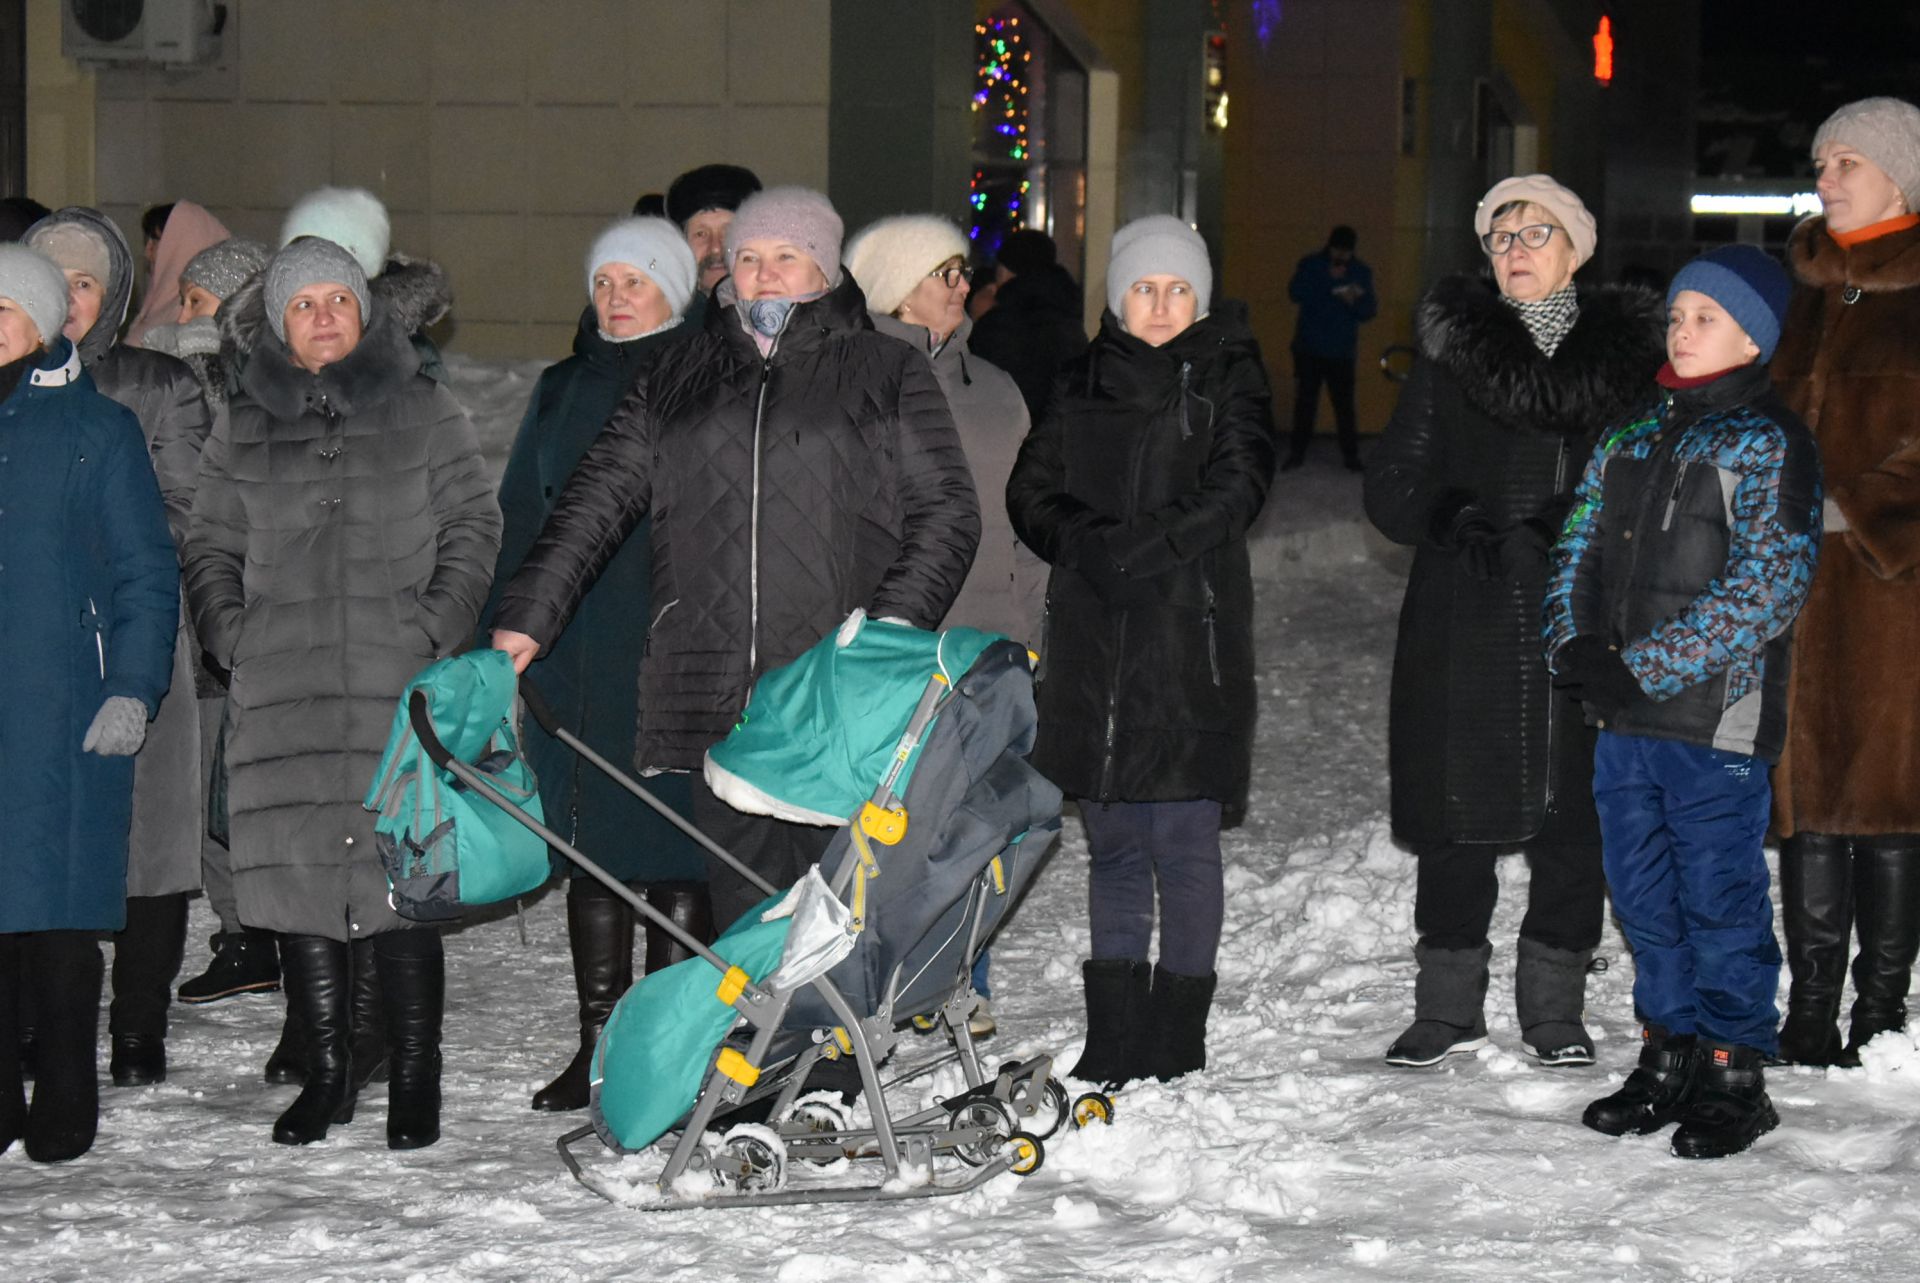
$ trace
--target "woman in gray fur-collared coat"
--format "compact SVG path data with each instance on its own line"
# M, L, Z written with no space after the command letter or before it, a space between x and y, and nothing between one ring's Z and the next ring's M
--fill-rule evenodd
M379 761L398 696L420 669L471 635L501 540L499 512L472 427L451 394L421 371L421 358L392 309L371 301L364 272L332 242L303 237L279 252L264 271L257 312L240 323L253 342L229 416L207 444L189 538L188 585L194 616L208 653L230 670L229 822L236 895L244 922L283 933L287 995L305 1029L306 1086L273 1130L280 1143L306 1144L352 1116L353 1092L348 1040L349 941L371 935L383 994L390 1058L389 1145L399 1149L431 1144L438 1136L442 962L438 934L394 913L362 797Z

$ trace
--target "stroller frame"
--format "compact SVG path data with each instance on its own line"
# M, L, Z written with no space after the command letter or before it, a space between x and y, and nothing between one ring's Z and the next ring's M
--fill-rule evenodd
M637 1201L625 1184L586 1169L573 1147L598 1133L591 1123L567 1132L555 1141L559 1156L577 1182L611 1202L653 1212L710 1207L922 1199L964 1193L1008 1171L1025 1177L1044 1162L1044 1141L1071 1119L1075 1126L1112 1120L1112 1101L1101 1093L1087 1093L1070 1103L1047 1054L1001 1065L990 1078L983 1067L968 1025L974 999L969 966L981 948L990 877L975 877L961 919L968 933L966 960L951 992L932 1020L916 1014L916 1024L945 1024L955 1050L884 1082L878 1070L899 1041L893 1008L903 980L897 965L878 1009L863 1018L825 975L808 982L840 1023L833 1031L815 1031L815 1044L782 1061L766 1063L780 1034L795 995L754 984L740 971L498 790L488 778L447 751L435 733L424 695L413 694L408 715L429 759L505 811L721 975L719 995L737 1011L735 1030L752 1030L744 1053L722 1041L690 1114L655 1145L673 1139L665 1165L652 1184L659 1196ZM893 756L891 768L850 825L852 839L829 883L840 898L872 857L869 834L884 834L907 819L893 785L952 691L938 673L927 684ZM544 730L633 794L768 896L779 890L559 723L536 688L523 678L519 688L524 705ZM872 1125L855 1129L843 1104L809 1101L801 1091L815 1063L847 1055L856 1062ZM897 1119L887 1109L886 1091L958 1062L967 1090ZM864 1185L783 1188L789 1159L818 1164L877 1159L883 1179ZM715 1115L773 1095L769 1125L736 1127L715 1146L706 1137ZM952 1155L974 1170L961 1181L937 1180L935 1159ZM705 1172L714 1186L689 1192L688 1179Z

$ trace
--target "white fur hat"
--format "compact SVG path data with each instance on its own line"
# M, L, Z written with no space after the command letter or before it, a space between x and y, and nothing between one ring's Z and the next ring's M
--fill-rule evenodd
M951 221L932 215L903 215L879 219L858 234L848 245L843 260L864 293L871 314L894 314L912 291L934 270L955 257L966 258L970 249L966 236Z
M283 247L303 235L327 240L349 251L369 279L382 274L390 247L391 230L387 210L378 198L363 188L321 187L301 197L288 212L278 242Z

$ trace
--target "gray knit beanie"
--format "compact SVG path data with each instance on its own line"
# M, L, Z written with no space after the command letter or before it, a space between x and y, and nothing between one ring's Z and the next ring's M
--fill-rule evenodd
M316 283L337 283L348 288L358 300L362 327L370 321L371 302L365 273L352 254L333 242L310 236L297 239L275 254L266 266L263 289L268 321L275 335L284 342L286 338L284 316L287 305L299 290Z
M44 254L20 244L0 243L0 298L10 299L21 308L34 323L44 343L51 343L58 338L65 323L68 306L68 286L63 270Z
M1209 314L1213 273L1204 241L1190 224L1173 215L1155 215L1133 220L1114 233L1107 275L1107 303L1116 317L1124 317L1124 298L1133 285L1147 276L1168 274L1186 281L1193 287L1197 304L1196 319Z
M841 249L844 232L843 222L825 195L801 186L782 186L759 191L741 204L727 232L726 249L729 267L740 246L749 240L768 239L790 244L806 252L818 265L830 288L838 285L841 277Z
M638 269L662 291L675 318L682 317L698 279L698 266L684 235L671 221L656 217L629 217L613 223L599 234L585 258L587 295L592 298L594 274L602 265L615 262L626 263Z
M1835 111L1820 127L1813 140L1812 153L1815 157L1828 142L1839 142L1858 151L1887 174L1902 193L1908 212L1920 212L1920 107L1893 97L1875 97L1852 102Z
M262 268L268 260L269 254L265 246L257 242L236 237L219 242L201 251L189 260L181 272L181 280L196 285L223 301Z

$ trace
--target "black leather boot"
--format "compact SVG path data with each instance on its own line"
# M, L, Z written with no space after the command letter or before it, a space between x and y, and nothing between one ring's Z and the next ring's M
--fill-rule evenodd
M1611 1136L1647 1134L1659 1130L1680 1117L1691 1103L1697 1083L1697 1039L1693 1034L1672 1035L1660 1026L1644 1026L1638 1065L1618 1091L1589 1103L1582 1120L1585 1126Z
M1780 1032L1778 1062L1819 1066L1833 1065L1842 1054L1838 1018L1854 915L1852 840L1846 836L1803 832L1782 840L1780 862L1781 904L1791 985L1787 1012Z
M108 1017L111 1043L110 1075L115 1086L141 1086L164 1082L167 1072L165 1040L172 989L184 956L188 909L186 893L157 896L130 896L126 901L126 927L113 935L112 994Z
M633 983L633 912L629 905L590 877L582 876L570 880L567 903L568 933L578 1000L580 1036L579 1048L559 1076L533 1096L532 1109L558 1112L584 1109L589 1102L589 1077L594 1046L617 1001Z
M1206 1064L1205 1039L1206 1024L1217 983L1217 975L1191 976L1177 974L1156 965L1152 970L1151 1019L1141 1058L1142 1070L1164 1083L1203 1069Z
M1746 1150L1761 1135L1778 1125L1778 1117L1764 1088L1763 1056L1757 1049L1702 1039L1698 1049L1697 1092L1682 1116L1670 1147L1676 1156L1686 1158L1720 1158Z
M703 944L711 944L714 934L712 911L706 884L693 882L654 883L645 889L646 902L653 908ZM645 925L645 953L643 974L651 974L695 956L664 930L648 921Z
M429 926L375 934L373 941L384 1003L389 1064L387 1140L389 1148L399 1150L420 1148L434 1144L440 1137L441 1087L441 1038L444 1003L444 956L439 931Z
M386 1022L379 969L376 960L373 938L365 937L352 942L352 988L350 1002L350 1035L356 1093L374 1081L386 1082L389 1074Z
M301 1092L272 1128L275 1143L301 1145L324 1139L331 1124L351 1122L355 1101L351 1064L349 998L351 983L351 951L348 943L318 936L286 935L281 942L283 981L288 997L291 1026L296 1011L305 1073Z
M37 1076L22 1135L28 1159L45 1163L67 1161L87 1152L96 1138L98 1119L97 1030L104 966L94 932L50 931L24 935L22 979L34 987L37 1030Z
M1920 950L1920 835L1873 835L1853 838L1853 875L1859 948L1852 969L1856 1000L1852 1008L1848 1040L1837 1064L1859 1065L1859 1050L1880 1033L1907 1027L1906 999L1916 955Z
M1092 959L1082 964L1088 1024L1085 1050L1068 1075L1114 1090L1148 1074L1143 1062L1152 1002L1153 967L1146 960Z

